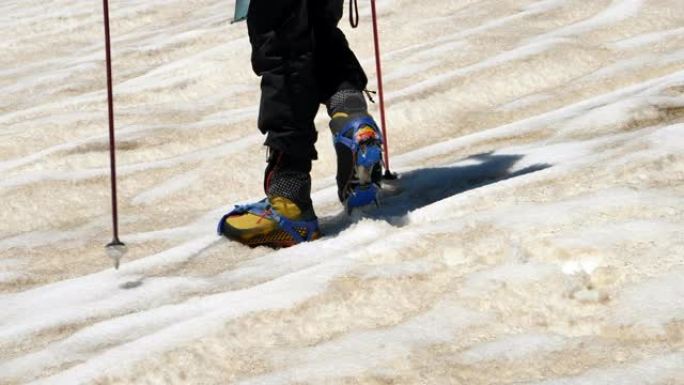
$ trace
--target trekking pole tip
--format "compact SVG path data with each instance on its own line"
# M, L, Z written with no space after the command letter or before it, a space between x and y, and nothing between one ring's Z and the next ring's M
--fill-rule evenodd
M113 241L106 245L105 250L106 248L106 253L108 257L112 259L114 263L114 268L118 270L120 263L121 258L126 254L128 250L125 244L119 240L115 238Z

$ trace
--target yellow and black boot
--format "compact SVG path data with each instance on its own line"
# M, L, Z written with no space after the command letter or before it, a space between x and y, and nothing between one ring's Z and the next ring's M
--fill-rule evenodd
M233 210L224 216L219 223L218 232L228 238L252 247L265 246L276 248L287 247L303 242L314 240L320 237L320 232L317 218L314 212L310 196L311 182L309 173L311 168L311 160L294 157L278 151L271 151L263 185L268 197L258 202L246 205L239 205Z
M350 213L354 208L365 206L373 203L378 204L377 197L380 191L382 176L382 138L379 128L367 110L367 104L361 91L350 89L342 89L335 93L326 104L328 112L331 118L330 127L337 156L337 175L338 195L340 200Z

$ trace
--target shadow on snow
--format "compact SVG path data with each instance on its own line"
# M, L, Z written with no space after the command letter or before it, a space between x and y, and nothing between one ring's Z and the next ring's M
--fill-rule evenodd
M385 181L383 191L380 197L380 207L368 210L360 215L349 216L344 212L337 215L320 219L321 229L325 236L337 235L359 219L364 218L385 220L393 225L401 227L407 223L407 213L460 193L487 185L549 168L551 164L539 164L515 171L511 171L514 165L524 157L523 155L495 155L491 153L484 153L471 156L465 159L475 161L480 163L469 165L418 169L400 175L399 179L392 181Z

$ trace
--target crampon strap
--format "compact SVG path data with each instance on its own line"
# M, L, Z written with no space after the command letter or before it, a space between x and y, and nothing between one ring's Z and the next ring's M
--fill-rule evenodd
M345 203L347 210L368 205L374 202L377 204L376 196L379 192L378 186L374 184L372 184L365 186L357 186L351 193L347 199Z
M352 119L344 128L334 135L333 140L334 143L340 143L346 146L355 152L358 150L359 145L354 139L358 130L365 126L371 127L375 132L378 137L379 142L382 143L382 136L374 120L369 116L366 116ZM347 136L348 135L351 131L351 135Z
M282 216L272 207L267 198L258 202L244 205L236 205L234 209L222 217L218 225L217 232L221 236L224 232L225 220L231 216L250 213L273 221L277 223L280 229L288 233L296 243L311 241L314 234L318 227L316 220L308 221L297 221L291 220ZM307 232L307 237L302 237L296 228L305 228Z

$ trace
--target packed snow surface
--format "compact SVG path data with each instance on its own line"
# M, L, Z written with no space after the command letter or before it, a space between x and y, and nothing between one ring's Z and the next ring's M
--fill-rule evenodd
M256 126L260 81L251 71L245 23L231 24L232 0L110 0L120 188L121 235L129 250L117 272L103 250L111 238L109 169L102 10L99 2L67 0L4 0L0 4L0 384L409 384L684 385L684 6L681 0L429 0L378 0L387 96L391 167L401 178L385 184L381 207L347 216L336 199L334 154L323 108L317 119L320 158L313 169L313 199L325 236L316 242L282 250L250 249L215 235L216 221L235 204L260 199L264 153ZM369 1L361 1L361 26L353 31L343 18L341 25L375 85Z

